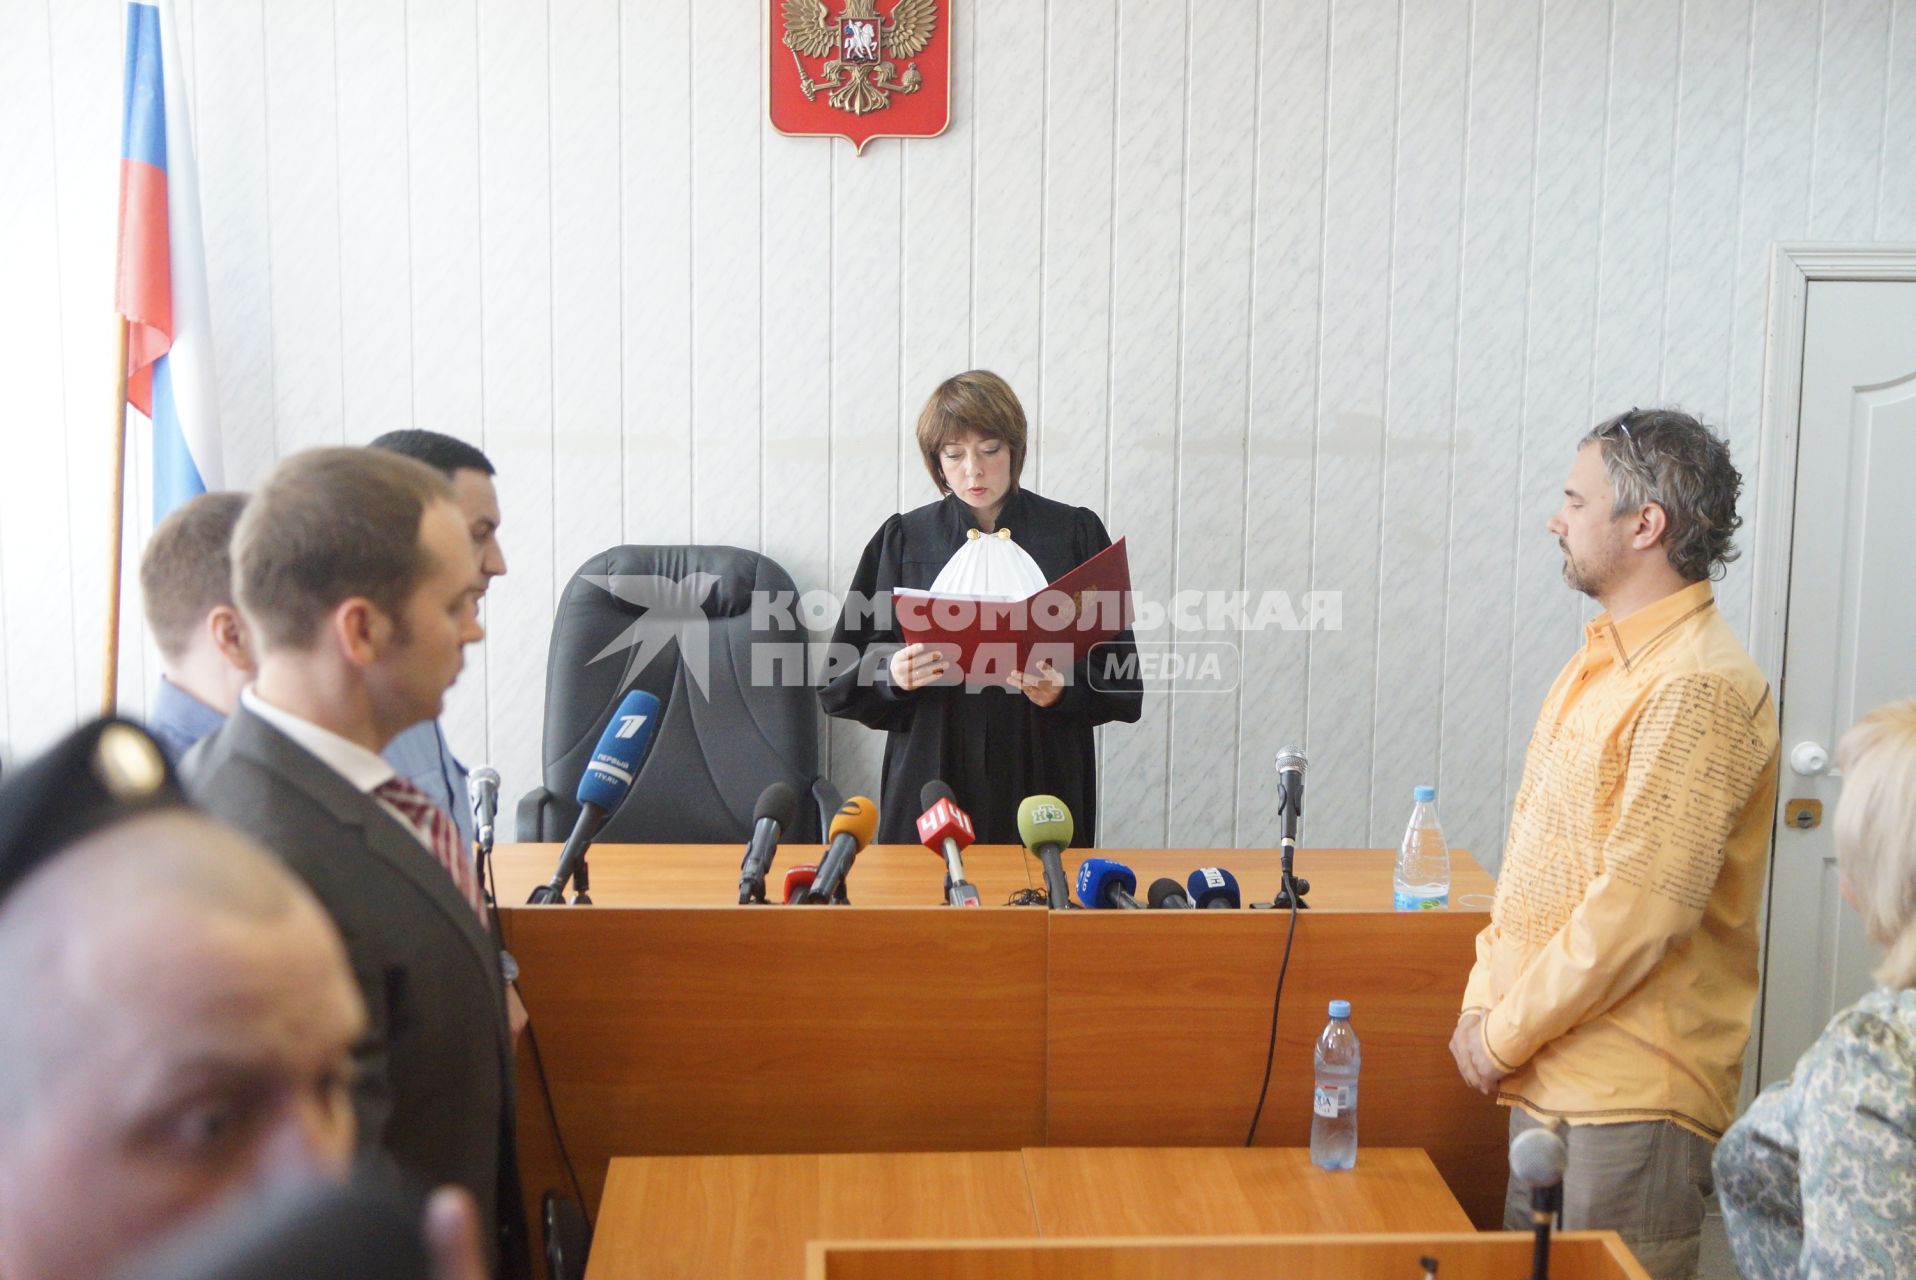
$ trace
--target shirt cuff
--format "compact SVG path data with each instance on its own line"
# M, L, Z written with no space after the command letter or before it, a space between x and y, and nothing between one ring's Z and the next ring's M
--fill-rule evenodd
M1530 1056L1509 1032L1506 1025L1508 1018L1499 1018L1505 1007L1500 1006L1486 1014L1480 1025L1483 1046L1493 1062L1507 1075L1516 1072Z

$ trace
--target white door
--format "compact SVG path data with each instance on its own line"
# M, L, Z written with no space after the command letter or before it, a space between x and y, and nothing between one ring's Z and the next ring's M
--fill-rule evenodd
M1808 283L1794 515L1780 712L1783 757L1771 878L1759 1071L1763 1086L1786 1075L1833 1015L1865 993L1880 958L1839 896L1831 822L1842 785L1832 763L1819 772L1816 748L1832 758L1841 733L1872 707L1916 694L1916 282L1834 281ZM1821 801L1821 822L1805 830L1790 824L1792 801Z

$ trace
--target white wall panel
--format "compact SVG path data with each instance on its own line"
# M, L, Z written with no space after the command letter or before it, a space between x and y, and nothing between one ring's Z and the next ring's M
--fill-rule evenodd
M627 13L621 24L621 109L623 261L623 324L625 542L636 544L688 542L693 536L692 496L692 128L693 68L699 53L690 42L694 4L647 6L642 19ZM743 67L745 51L759 48L757 37L739 31L736 42L715 44L710 52L737 51L729 64L746 85L755 83L757 70Z
M409 328L412 357L410 425L452 434L485 447L486 419L483 407L479 161L478 12L475 0L411 0L404 6L406 55L405 75L408 146L406 226L410 253ZM467 670L448 694L441 724L455 753L471 766L487 760L487 672L495 647L484 644L467 651ZM518 563L515 539L521 525L542 519L542 511L502 512L501 540L510 573ZM531 779L504 779L508 801L531 785ZM489 628L495 620L495 601L482 603L481 619Z
M1536 513L1520 505L1533 193L1541 15L1540 0L1479 0L1472 12L1463 250L1457 338L1456 436L1449 469L1448 582L1443 638L1442 738L1440 743L1439 810L1448 837L1492 868L1500 861L1507 806L1504 779L1511 724L1503 713L1509 696L1515 548L1532 534Z
M554 0L551 18L552 442L555 585L560 587L586 558L623 541L623 462L621 350L620 225L621 158L617 128L608 126L619 119L619 14L616 0Z
M1452 87L1469 79L1471 15L1467 7L1408 4L1403 7L1395 175L1384 460L1370 806L1367 844L1388 844L1400 837L1411 807L1412 787L1438 782L1444 672L1440 649L1449 600L1445 534L1449 521L1448 464L1454 445L1467 99Z
M1266 0L1260 14L1256 164L1257 185L1250 363L1250 430L1247 444L1244 585L1251 600L1283 592L1299 612L1311 579L1324 207L1325 127L1330 5L1323 0ZM1267 844L1276 842L1273 763L1276 749L1288 745L1308 749L1306 737L1311 639L1307 632L1277 626L1248 629L1241 635L1240 719L1246 730L1238 755L1235 831L1240 842Z
M1231 695L1148 693L1144 722L1102 731L1104 841L1270 843L1272 750L1294 741L1313 759L1307 843L1394 842L1412 783L1437 780L1451 837L1494 864L1537 703L1585 616L1544 528L1577 437L1600 412L1675 401L1721 426L1753 483L1770 242L1813 237L1916 239L1916 11L1911 0L1476 1L1468 6L1377 0L959 1L951 17L954 107L943 137L868 146L776 135L763 113L772 10L755 0L629 6L613 0L179 1L198 134L228 477L250 486L284 453L414 423L472 437L498 462L510 572L485 608L490 635L448 705L448 731L464 756L492 758L516 795L538 771L548 627L557 590L582 557L614 542L728 541L765 548L806 588L839 589L883 517L931 498L909 431L931 387L960 368L991 366L1011 379L1032 417L1032 487L1094 508L1131 541L1135 586L1161 607L1176 590L1342 591L1341 631L1238 633L1242 682ZM14 394L0 509L0 756L39 748L91 706L97 675L111 251L123 7L114 0L0 0L0 159L21 179L0 190L10 305L0 342ZM820 733L842 788L874 789L882 738L836 722ZM137 710L154 675L130 586L124 598L122 686ZM146 534L146 440L130 451L129 550ZM1718 587L1726 618L1748 624L1747 564Z
M413 425L410 201L409 197L410 145L407 94L407 28L405 8L379 0L335 0L334 26L338 59L338 255L344 437L349 443L365 442L384 432Z
M1515 787L1538 708L1553 676L1576 646L1581 598L1564 587L1561 553L1543 525L1561 501L1561 484L1574 458L1576 440L1590 424L1595 322L1598 302L1610 40L1609 12L1578 0L1546 0L1540 60L1536 187L1534 196L1521 476L1512 552L1516 583L1510 656L1505 813Z
M1112 414L1108 526L1127 531L1133 586L1146 603L1166 608L1173 592L1176 543L1176 457L1180 338L1186 80L1186 15L1183 8L1131 0L1121 8L1117 65L1117 146L1113 233ZM1168 701L1162 693L1147 691L1142 723L1105 731L1099 838L1105 844L1163 845L1168 823L1169 739ZM1169 626L1138 626L1140 644L1162 645L1172 637Z
M264 4L268 215L273 239L272 313L276 457L317 445L344 443L339 153L334 5L328 0L297 4ZM202 186L213 179L203 171Z
M558 506L553 485L553 417L550 94L547 5L519 0L486 0L478 18L481 236L480 240L482 393L486 422L483 445L496 467L501 514L510 522L509 574L493 583L486 608L487 758L499 772L507 795L520 796L540 779L546 654L555 595L555 531Z
M1107 478L1112 270L1114 83L1111 75L1117 28L1115 0L1095 0L1071 6L1070 20L1051 24L1046 75L1041 367L1038 388L1041 399L1025 407L1036 432L1028 466L1031 486L1050 498L1103 512Z
M1178 591L1221 595L1242 589L1244 575L1245 444L1248 414L1258 42L1247 38L1211 40L1224 32L1254 33L1259 16L1254 0L1216 0L1194 6L1186 64L1198 72L1188 78L1181 373L1179 389L1178 512L1175 582ZM1234 838L1238 737L1237 698L1222 691L1194 691L1170 704L1171 748L1169 840L1198 847L1228 846ZM1210 632L1179 632L1179 652L1187 641L1214 644Z
M1839 240L1865 239L1875 232L1879 193L1891 10L1890 0L1827 0L1824 6L1816 105L1816 132L1812 184L1810 234L1817 238Z
M1397 85L1399 5L1393 0L1339 0L1332 11L1327 126L1324 259L1312 587L1342 594L1342 630L1312 635L1307 742L1311 763L1312 841L1323 846L1364 844L1368 827L1376 668L1381 488L1384 443Z
M0 171L14 176L0 186L0 277L9 281L7 306L0 309L0 343L17 396L8 413L4 432L7 480L0 506L0 547L8 593L9 731L24 750L47 743L73 724L80 699L98 691L100 639L76 631L74 601L76 578L103 584L102 569L75 565L68 539L67 430L79 430L87 415L67 409L61 317L63 306L83 306L81 295L64 295L59 246L64 229L59 216L55 105L48 6L33 0L6 0L0 11L0 85L8 127L0 132ZM103 166L113 184L101 184L102 199L112 200L118 188L117 143ZM102 402L111 408L110 383Z

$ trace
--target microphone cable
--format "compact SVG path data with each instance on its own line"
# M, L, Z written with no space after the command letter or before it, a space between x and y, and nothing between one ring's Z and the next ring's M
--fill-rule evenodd
M539 1045L530 1007L526 1005L516 979L508 985L526 1009L525 1034L546 1115L561 1162L575 1200L590 1232L596 1228L595 1217L590 1211L557 1115L553 1094ZM492 858L487 858L485 864L492 900L490 920L492 934L503 955L505 949L497 904L496 873Z
M1246 1148L1252 1147L1267 1097L1273 1069L1279 1012L1297 920L1297 896L1294 886L1288 886L1290 890L1289 920L1281 963L1273 999L1267 1055L1260 1091L1244 1144Z

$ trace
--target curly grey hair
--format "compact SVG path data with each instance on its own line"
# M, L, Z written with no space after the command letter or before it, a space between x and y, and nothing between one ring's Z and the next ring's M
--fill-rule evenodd
M1689 582L1721 577L1724 567L1740 554L1731 541L1742 521L1735 510L1743 479L1731 461L1728 444L1697 419L1674 409L1633 409L1596 425L1578 445L1599 444L1614 498L1613 515L1619 516L1653 503L1663 508L1668 522L1664 543L1670 565Z

